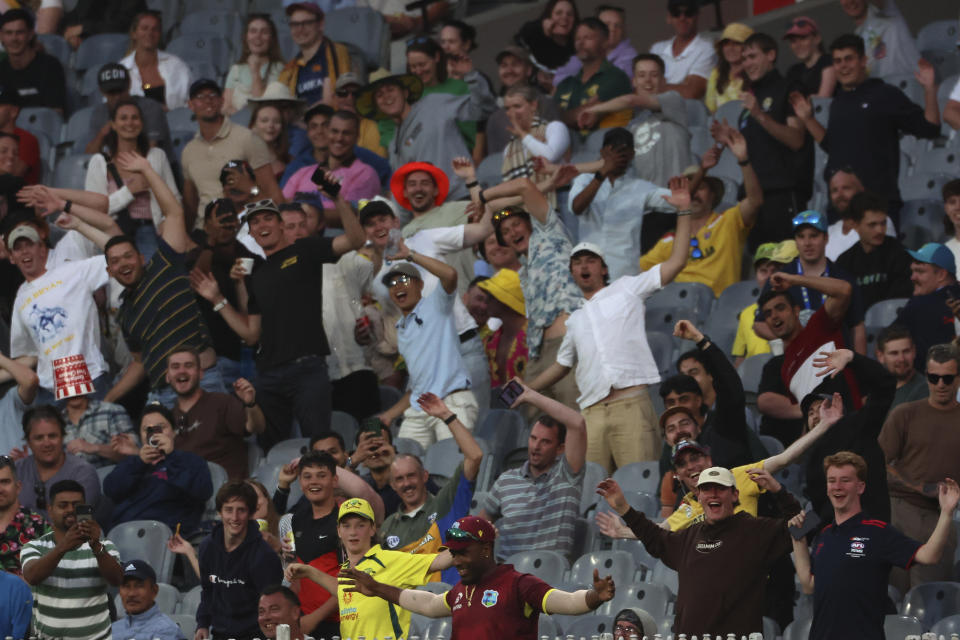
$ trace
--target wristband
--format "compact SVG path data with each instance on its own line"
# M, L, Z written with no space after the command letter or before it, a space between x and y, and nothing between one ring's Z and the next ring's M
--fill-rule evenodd
M691 215L692 211L689 209L685 209L687 210L677 211L676 215L679 216L686 216Z
M69 214L71 210L73 202L70 200L66 200L63 209L62 208L63 213L65 213Z
M457 415L453 412L451 415L444 419L443 418L443 422L447 425L450 425L453 421L457 420Z
M219 302L213 306L213 312L217 313L221 310L227 305L227 301L226 298L224 298Z
M706 343L710 342L710 337L705 334L703 334L703 338L698 342L696 344L697 348L702 349L703 349L706 344Z
M482 205L486 205L487 204L487 200L484 196L484 191L485 190L481 189L478 194L478 198L479 200Z
M748 157L747 159L746 159L742 161L738 161L738 165L741 166L745 166L751 163Z
M604 179L604 177L601 171L596 171L593 177L594 181L595 180L602 183Z
M477 180L473 180L465 185L468 190L473 188L479 186L479 182Z
M408 262L414 262L414 260L415 252L411 251L410 251L409 255L405 258Z
M244 406L247 408L252 408L258 405L255 399L253 402L249 403L244 403Z

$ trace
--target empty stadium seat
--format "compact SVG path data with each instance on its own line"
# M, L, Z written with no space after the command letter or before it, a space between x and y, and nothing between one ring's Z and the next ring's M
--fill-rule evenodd
M739 367L738 370L745 392L754 394L758 391L764 365L772 358L772 354L760 354L752 356L743 361Z
M761 292L761 288L755 280L750 280L733 283L723 290L718 298L713 311L714 314L731 314L736 315L747 306L756 302Z
M954 19L952 20L941 20L929 23L923 26L917 34L916 42L918 50L933 49L947 49L956 48L958 40L958 22Z
M198 126L193 113L188 107L180 107L168 111L166 115L168 126L171 131L196 131Z
M229 481L229 477L225 469L220 465L211 461L207 461L211 477L213 492L207 503L204 518L211 521L217 517L216 504L216 496L217 492L221 486Z
M795 618L784 630L783 636L782 640L807 640L809 635L812 624L812 618L808 616L799 619Z
M24 107L20 112L17 118L16 125L27 130L38 130L44 133L54 142L59 142L61 137L63 125L63 118L61 114L52 108L44 107Z
M694 325L701 325L699 308L694 300L676 300L671 304L670 299L666 297L658 297L654 295L648 298L645 313L645 322L649 340L649 332L659 331L668 336L672 336L674 326L679 320L684 319L691 321Z
M180 158L186 145L194 138L197 132L195 128L190 130L171 130L170 133L172 147L177 158Z
M184 60L206 61L214 65L221 74L225 74L233 62L233 58L227 39L217 35L209 35L194 33L187 33L172 40L166 48L167 52L176 55Z
M201 599L201 586L197 585L182 595L178 611L179 614L184 615L195 616Z
M423 632L423 640L439 640L442 638L450 638L452 630L452 622L450 617L445 617L432 620Z
M719 106L713 117L719 122L725 121L735 128L738 128L740 117L744 110L743 102L740 100L731 100Z
M517 571L534 575L549 584L555 584L563 581L566 573L570 568L569 561L562 555L554 551L546 550L531 550L514 554L505 560L505 564L512 564Z
M739 320L738 316L734 314L725 314L714 311L710 316L702 328L703 333L709 336L712 342L715 344L727 355L731 354L732 349L738 328Z
M560 635L561 630L553 617L547 614L541 614L538 619L538 635L542 637L554 638Z
M613 627L612 618L605 617L597 615L582 615L584 616L575 617L563 626L563 632L567 637L580 638L587 638L596 637L602 634L610 634ZM564 618L570 619L572 617L566 616Z
M328 12L325 17L325 33L336 41L356 47L361 52L367 68L371 70L381 67L388 67L390 54L390 29L384 17L380 12L368 7L355 6L338 8Z
M593 584L593 570L597 569L601 578L610 575L617 585L627 585L633 582L637 570L632 556L628 552L612 550L608 551L596 551L585 554L576 560L570 570L568 581Z
M934 200L912 200L906 201L900 211L899 217L901 226L922 226L941 231L942 229L942 220L944 213L944 207L941 199Z
M652 578L652 572L657 560L646 549L643 543L639 540L627 538L619 538L613 540L612 547L615 550L625 551L631 554L638 569L642 575L640 577L645 581L650 581Z
M659 491L660 484L659 461L642 461L626 465L617 469L612 476L619 484L624 491L642 492L656 495Z
M84 39L77 49L72 68L79 72L85 71L92 68L98 68L109 62L118 62L125 56L129 43L129 36L124 33L99 33Z
M583 489L581 493L580 513L584 514L594 506L600 498L595 492L594 489L600 482L608 476L606 470L598 463L586 461L584 469Z
M293 459L302 455L306 452L309 445L309 438L291 438L277 443L267 452L266 461L267 464L279 464L283 465L288 463Z
M923 629L928 629L936 622L948 616L960 614L960 584L953 582L931 582L912 587L905 597L900 612L904 616L911 616L917 619Z
M157 582L158 592L155 601L160 611L168 615L174 615L179 603L180 593L176 588L167 583ZM123 615L124 610L119 593L115 598L115 605L118 615ZM121 563L122 566L126 563Z
M428 447L423 462L425 469L433 476L438 476L448 479L452 477L457 467L463 460L463 456L455 439L451 437L436 442Z
M912 175L906 176L901 174L900 183L901 197L905 200L928 200L941 198L941 191L944 184L953 179L952 175L940 173L921 173L917 172Z
M508 454L514 450L526 447L529 429L521 413L515 410L505 409L490 409L475 429L474 434L492 444L492 448L495 455L502 459Z
M675 596L678 592L679 584L678 572L668 567L659 559L653 569L653 577L652 582L659 584L664 584Z
M172 537L173 533L167 525L161 522L152 520L136 520L119 524L113 527L106 536L117 547L122 562L137 559L145 560L155 571L158 582L169 583L173 572L174 555L167 547L167 541Z
M923 106L924 102L924 90L912 73L907 74L892 74L882 77L882 80L898 88L914 103Z
M707 126L709 120L711 115L705 104L702 100L690 99L685 99L687 115L687 128L696 126L701 127Z
M46 53L55 57L66 70L69 66L70 58L72 51L70 46L61 35L53 34L36 34L37 39L42 45Z
M776 455L783 452L784 446L778 438L772 436L760 434L758 437L770 456Z
M614 598L597 609L597 615L611 618L622 609L629 607L636 607L648 612L657 620L667 614L669 603L674 600L674 596L665 585L646 582L634 584L617 586L616 594Z
M673 366L674 343L671 335L666 333L662 330L651 330L649 323L647 326L647 340L658 369L659 374L662 378L668 376Z
M249 102L244 108L230 115L231 121L242 126L247 127L249 126L252 115L252 110Z
M170 615L170 617L180 628L185 637L189 639L195 637L196 627L196 619L194 615L189 615L177 614L175 615Z
M625 491L624 495L629 505L636 510L645 514L648 518L658 520L661 507L658 495L650 493L644 492ZM597 512L613 513L607 502L600 497L597 501ZM594 525L593 520L590 525Z
M408 438L394 438L394 448L398 454L404 454L415 455L422 460L425 454L425 451L423 447L418 441Z
M929 49L921 51L921 56L932 64L936 72L936 77L938 82L942 82L960 71L960 55L955 47L946 49Z
M383 385L379 385L379 389L380 405L382 409L386 409L397 403L403 395L399 390L393 387Z
M53 177L52 186L59 188L67 188L83 190L85 186L85 181L87 169L91 155L89 154L80 153L62 158L57 162Z
M350 448L355 441L359 427L357 420L350 414L340 411L331 411L330 428L341 435Z
M224 38L233 51L232 43L239 45L243 37L243 31L244 17L238 12L231 10L223 10L213 9L199 10L195 9L198 0L191 0L186 4L190 7L179 23L179 33L181 37L188 34L209 35L218 35ZM226 72L229 67L220 71Z
M919 636L922 632L924 627L914 616L894 615L885 615L884 630L886 638L904 638L911 635Z
M908 302L909 298L891 298L893 299L884 300L877 302L870 306L865 312L864 321L866 325L885 327L893 323L903 306Z
M603 139L609 129L607 128L601 128L593 131L588 134L581 147L581 150L593 153L598 158L602 147Z
M710 134L709 129L705 126L692 126L688 128L690 135L690 151L699 161L707 150L714 144L714 140Z
M248 463L248 475L252 475L255 469L257 469L264 460L265 456L261 447L255 442L247 441Z
M502 183L502 170L503 157L502 153L495 153L487 156L481 161L476 170L477 180L485 187L490 187Z
M916 167L917 173L936 173L955 174L960 173L960 151L949 148L926 148L923 153L919 155Z
M66 153L80 154L85 152L86 146L93 137L93 132L91 126L92 117L95 107L89 106L80 109L74 112L70 117L68 121L61 140L64 145Z
M815 120L822 126L825 128L828 126L830 107L833 98L825 97L811 97L811 104Z

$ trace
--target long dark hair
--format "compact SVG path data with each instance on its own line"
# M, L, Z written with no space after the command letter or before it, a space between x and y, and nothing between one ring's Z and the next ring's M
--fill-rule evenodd
M237 61L237 64L246 64L248 58L251 52L247 40L247 32L251 23L257 20L265 21L269 28L271 41L267 52L267 56L270 63L278 62L285 63L279 44L277 28L269 14L261 13L249 15L244 25L241 46L241 54Z
M581 20L578 8L574 0L549 0L544 7L539 19L542 20L550 17L556 5L562 2L566 2L572 6L574 17L574 28L568 36L571 44L573 42L575 31Z
M436 76L438 84L447 81L447 62L445 53L436 41L431 38L425 37L417 39L407 46L406 53L415 52L421 53L435 60L437 65Z
M137 150L141 155L146 156L150 150L150 145L149 140L143 120L143 114L137 102L132 98L127 98L117 101L109 111L109 116L111 123L116 119L116 115L121 107L127 106L131 106L136 109L142 124L141 132L137 135L136 144ZM117 152L119 139L115 129L111 129L104 138L103 149L109 159L115 159Z

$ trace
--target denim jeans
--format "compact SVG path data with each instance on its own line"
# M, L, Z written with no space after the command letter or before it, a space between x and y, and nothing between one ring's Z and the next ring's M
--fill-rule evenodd
M310 355L261 371L256 384L258 402L267 420L266 430L258 436L258 440L265 453L278 442L289 437L294 417L298 421L302 436L307 438L330 428L331 404L331 386L324 356Z
M134 239L138 250L143 256L145 261L149 261L158 248L158 238L156 228L151 224L145 224L137 227L134 235Z
M208 392L215 392L226 393L227 389L224 384L218 362L213 365L204 371L199 384L201 388ZM152 389L147 396L147 404L157 402L169 408L173 407L177 398L175 391L169 385L165 384L157 389Z

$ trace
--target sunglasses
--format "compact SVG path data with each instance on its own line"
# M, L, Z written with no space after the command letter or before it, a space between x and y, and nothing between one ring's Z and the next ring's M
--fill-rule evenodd
M361 92L361 88L343 88L335 91L336 96L343 98L350 96L350 97L354 97L358 96Z
M698 9L692 8L686 7L688 8L674 8L669 11L670 15L675 18L683 16L684 17L691 18L696 17L698 13Z
M449 528L446 533L447 538L461 541L468 540L479 542L484 542L481 538L471 533L459 528Z
M388 280L387 285L388 289L393 288L398 285L404 285L409 284L412 280L410 276L404 275L400 275L392 278Z
M37 480L34 486L35 500L35 506L40 510L45 510L47 506L45 487L44 483L38 480Z
M792 219L792 224L794 228L804 224L815 226L821 225L823 222L822 216L818 213L803 213L796 216Z
M405 44L408 47L415 44L422 44L431 41L432 39L431 37L422 35L420 36L414 37L407 40Z
M699 246L699 240L695 237L690 238L690 245L692 249L691 256L692 259L701 259L705 256Z
M508 207L497 211L493 213L492 218L492 222L495 226L510 216L517 214L521 212L518 208Z
M945 374L943 375L939 374L928 373L927 378L930 383L934 385L938 385L942 379L945 385L951 385L954 381L956 377L956 374Z

